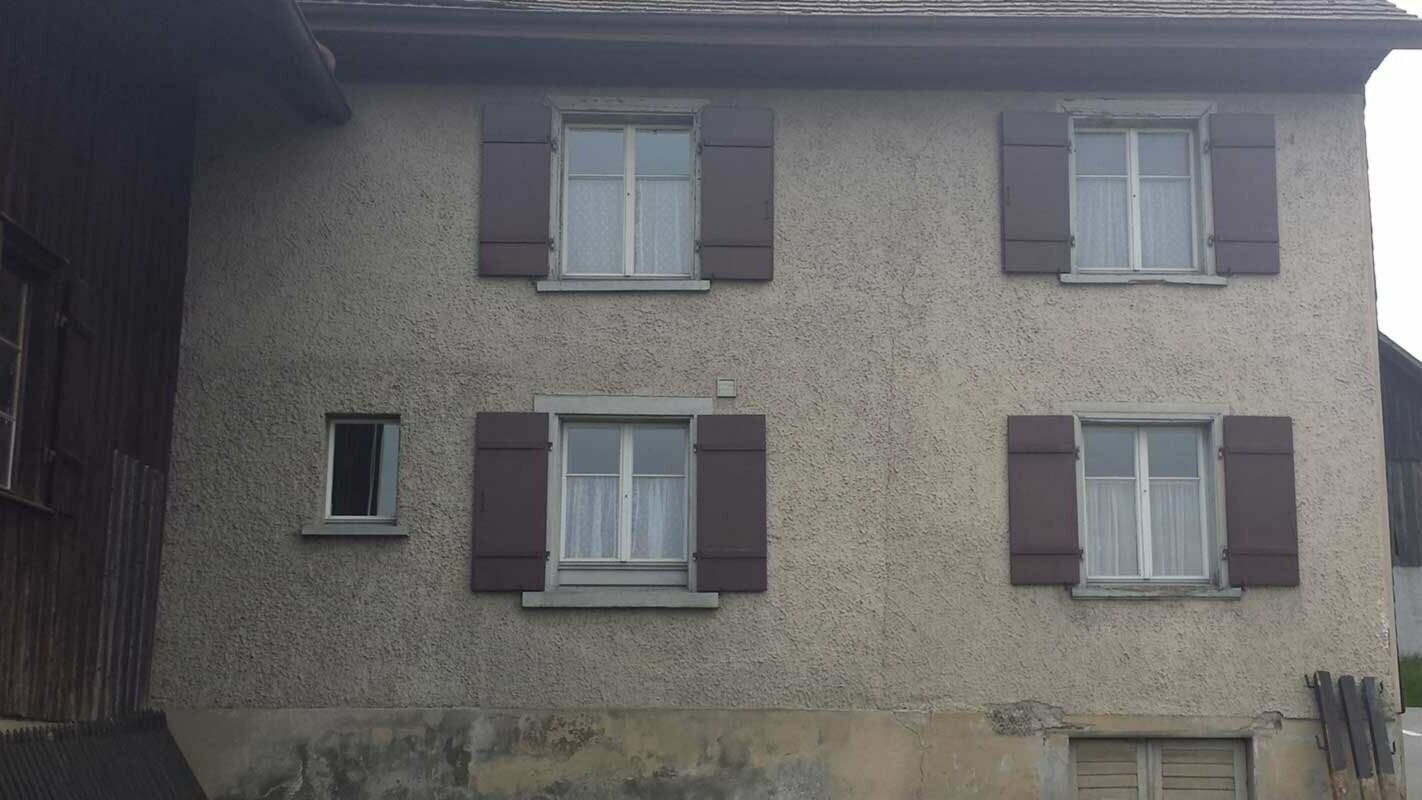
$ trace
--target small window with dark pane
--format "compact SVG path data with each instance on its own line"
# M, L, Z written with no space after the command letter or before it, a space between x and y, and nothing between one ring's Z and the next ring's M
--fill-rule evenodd
M30 286L24 279L8 268L0 268L0 489L10 489L13 484L24 383L27 332L30 313Z
M394 418L332 418L329 423L327 503L326 518L337 521L393 523L396 519L397 479L401 432L400 421Z

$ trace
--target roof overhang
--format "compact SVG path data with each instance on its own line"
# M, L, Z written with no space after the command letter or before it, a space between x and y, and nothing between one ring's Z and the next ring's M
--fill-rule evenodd
M537 12L365 3L303 2L311 28L341 56L343 77L354 79L442 79L502 82L612 83L697 86L768 86L772 85L1127 90L1203 89L1321 91L1358 90L1390 49L1422 48L1422 20L1352 20L1329 19L956 17L912 16Z

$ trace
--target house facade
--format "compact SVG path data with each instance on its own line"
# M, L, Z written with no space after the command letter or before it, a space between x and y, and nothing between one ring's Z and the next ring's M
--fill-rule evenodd
M353 118L341 127L311 127L253 82L210 80L199 101L184 316L152 692L211 797L1164 797L1189 789L1224 798L1327 796L1318 708L1302 677L1317 670L1381 677L1398 709L1361 84L1390 48L1422 45L1422 24L1385 3L1136 3L1112 16L1070 1L1005 11L948 1L923 5L691 2L671 11L630 3L303 4L311 28L336 55Z

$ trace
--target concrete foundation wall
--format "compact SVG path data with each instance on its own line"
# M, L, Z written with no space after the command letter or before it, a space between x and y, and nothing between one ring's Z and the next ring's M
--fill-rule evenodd
M999 265L997 119L1001 109L1054 109L1058 95L921 92L671 92L771 107L776 111L776 275L770 284L716 283L708 294L536 294L530 282L476 276L480 104L492 99L539 96L541 89L352 85L355 119L343 128L310 128L264 97L228 87L202 112L192 215L191 255L152 697L162 708L532 708L532 719L559 719L560 708L652 709L642 730L620 729L616 710L594 715L598 741L626 765L658 746L683 708L732 729L735 709L857 709L846 713L765 712L765 753L746 762L795 780L849 781L859 796L896 796L918 772L919 738L894 712L965 714L952 730L965 742L992 706L1035 699L1073 715L1312 718L1316 712L1301 677L1312 670L1379 676L1396 686L1361 95L1207 96L1220 110L1276 114L1283 275L1232 278L1226 286L1064 286L1051 276L1003 276ZM740 395L716 409L768 416L770 592L723 596L716 611L524 610L517 597L468 591L474 413L531 410L535 393L710 396L715 378L736 378ZM1286 415L1294 418L1302 586L1246 590L1239 601L1078 601L1057 587L1012 587L1008 580L1005 427L1008 415L1052 413L1100 403L1205 407L1225 413ZM404 422L398 496L407 539L302 539L297 531L321 513L327 412L398 413ZM987 737L982 745L939 749L937 786L1032 779L1042 745ZM820 734L881 741L885 767L819 766ZM233 740L294 742L367 735L346 721L288 736L256 710L230 713L257 726ZM509 765L524 763L551 786L577 766L545 754L523 762L502 755L488 796L525 796ZM419 714L409 724L471 730L487 718L517 729L521 716ZM678 744L664 762L689 775L704 767L701 744ZM237 770L221 769L212 785L236 793ZM663 762L648 758L634 773L652 777ZM795 733L790 719L818 720Z
M1076 717L1042 704L1017 704L983 714L867 711L810 711L598 710L525 712L463 709L415 710L300 709L169 712L170 725L209 795L215 800L277 797L301 800L320 798L438 797L447 800L553 800L676 800L786 798L1070 798L1069 736L1183 736L1247 739L1249 779L1259 799L1328 797L1330 785L1323 753L1315 744L1318 724L1265 715L1258 718Z

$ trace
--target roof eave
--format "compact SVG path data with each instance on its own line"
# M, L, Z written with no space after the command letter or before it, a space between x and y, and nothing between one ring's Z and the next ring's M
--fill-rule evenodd
M644 41L651 37L659 41L772 46L875 45L923 46L1112 47L1166 46L1211 49L1240 47L1293 49L1310 48L1379 50L1422 49L1422 20L1414 18L1376 19L1197 17L1005 17L976 16L785 14L723 14L517 11L401 4L304 1L300 3L314 29L435 35L491 35Z

